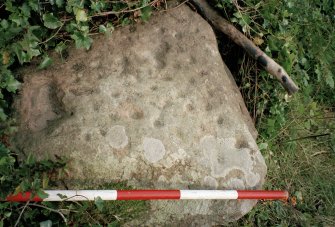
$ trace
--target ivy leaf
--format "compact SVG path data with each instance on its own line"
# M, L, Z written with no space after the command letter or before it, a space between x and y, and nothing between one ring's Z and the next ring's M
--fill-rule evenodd
M14 13L10 15L9 18L12 22L16 23L17 26L22 26L22 27L26 25L27 25L27 17L23 17L18 14L14 14Z
M147 22L149 19L152 13L152 9L151 6L147 6L141 9L141 17L143 21Z
M64 42L60 42L60 44L59 42L55 48L55 51L60 54L62 54L62 53L67 47L65 43Z
M150 0L141 0L141 6L145 6L148 5L149 1Z
M52 227L52 221L51 220L47 220L39 223L40 225L40 227Z
M29 59L27 59L27 55L26 52L23 51L22 46L17 43L14 43L12 47L21 65L22 64L25 62L29 61Z
M44 69L52 64L52 59L48 56L46 55L38 67L38 69Z
M60 199L64 199L69 198L67 196L59 193L57 195Z
M84 34L80 32L76 31L72 36L71 34L71 37L74 41L75 39L75 44L77 48L85 48L87 50L89 49L93 41L92 39L85 34Z
M99 32L101 33L105 33L103 34L109 35L114 31L114 27L112 23L107 23L105 27L105 25L99 25Z
M2 88L7 88L5 89L9 92L13 92L14 93L20 86L20 82L17 81L14 77L11 71L7 69L3 69L1 73L2 73L2 77L0 83L1 81L0 86ZM0 97L2 100L3 96L2 93L0 93ZM0 103L3 107L4 106L3 103Z
M101 12L104 8L105 10L106 6L105 2L99 1L93 2L92 0L91 5L91 9L95 11L96 12Z
M38 0L29 0L28 3L28 4L31 8L33 11L38 12L39 10Z
M30 11L31 9L29 5L25 3L24 2L20 8L22 13L25 17L30 17Z
M261 151L267 149L268 148L268 144L266 143L261 143L257 146L259 147L259 151L260 149Z
M8 29L9 25L8 21L4 19L2 19L0 23L3 29Z
M17 7L13 5L13 2L11 1L7 1L5 2L6 10L7 11L8 11L12 13L15 13L17 11Z
M1 106L0 109L0 120L4 122L5 121L7 120L7 115L5 113L3 108Z
M75 12L76 20L76 21L80 22L80 21L84 22L88 20L85 10L81 9L79 9Z
M43 15L44 26L50 29L55 29L61 26L62 24L62 22L57 19L59 18L57 18L52 14L54 13L48 13Z
M325 77L326 81L325 79L327 85L328 85L332 88L334 88L334 81L332 73L329 71L328 71L325 76L326 78Z
M99 32L102 33L106 33L107 32L107 28L103 25L99 25Z
M12 92L14 93L20 86L20 82L17 81L13 76L14 75L9 75L9 76L6 83L7 85L6 87L7 91Z
M48 194L41 189L38 189L37 193L36 193L39 198L44 199L48 197Z
M64 2L64 0L56 0L56 3L57 7L61 8L63 6Z
M130 24L131 22L129 18L127 17L126 17L122 19L121 22L121 26L125 26Z

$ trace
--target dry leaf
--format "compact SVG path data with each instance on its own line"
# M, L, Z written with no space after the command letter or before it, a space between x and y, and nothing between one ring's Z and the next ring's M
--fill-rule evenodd
M3 58L2 61L3 65L7 65L9 63L10 59L10 55L6 50L4 53L3 51L2 58Z
M258 46L262 45L264 42L264 40L263 39L259 37L255 37L253 40L254 44Z
M297 200L295 196L293 196L290 201L290 202L292 206L296 206L297 204Z

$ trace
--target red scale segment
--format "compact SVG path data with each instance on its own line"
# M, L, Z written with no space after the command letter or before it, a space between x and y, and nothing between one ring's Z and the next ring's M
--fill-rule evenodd
M30 192L26 192L24 193L18 193L17 195L13 195L7 196L6 201L17 202L22 202L29 201L40 202L44 200L40 198L36 195L32 198L32 193Z
M117 193L117 200L156 200L160 199L169 200L179 200L180 198L180 190L118 190Z
M238 199L257 199L272 200L276 199L277 200L287 200L289 196L288 192L286 191L273 191L255 190L237 190L238 194Z

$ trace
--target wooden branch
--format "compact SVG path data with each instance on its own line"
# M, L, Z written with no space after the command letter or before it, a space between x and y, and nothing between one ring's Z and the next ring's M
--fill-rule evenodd
M213 27L227 35L231 39L237 44L245 49L248 54L259 62L265 69L269 73L277 78L288 93L290 95L298 91L298 87L288 75L284 68L277 63L271 58L268 56L250 40L238 30L229 22L223 18L214 10L211 7L205 0L191 0L191 3L195 5L199 12Z

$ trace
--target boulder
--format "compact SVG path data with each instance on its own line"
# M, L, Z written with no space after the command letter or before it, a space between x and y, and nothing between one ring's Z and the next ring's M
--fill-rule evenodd
M24 76L24 81L16 107L19 121L19 130L13 142L16 147L27 153L31 152L40 158L62 156L69 158L70 178L93 182L104 181L124 181L138 189L259 189L263 185L267 167L255 142L256 132L238 89L229 71L221 59L215 36L209 24L185 5L172 10L155 15L148 23L143 23L118 29L110 36L100 36L95 39L91 50L87 51L71 48L66 59L56 59L54 64L46 70L38 70L34 67L26 68L21 72ZM152 225L210 225L226 223L239 218L246 213L255 205L255 201L154 201L150 202L150 210L140 218L132 221L129 225L139 224Z

